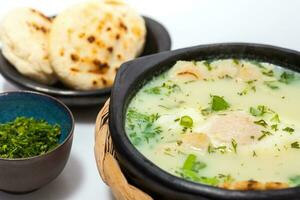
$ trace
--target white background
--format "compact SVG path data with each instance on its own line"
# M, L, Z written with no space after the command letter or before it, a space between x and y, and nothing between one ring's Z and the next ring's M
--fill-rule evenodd
M172 38L172 49L202 44L221 42L248 42L263 43L275 45L293 49L300 50L300 1L296 0L187 0L127 0L131 5L140 11L141 14L152 17L164 24L170 33ZM93 108L91 109L72 109L76 120L76 124L73 147L69 161L63 173L53 182L38 191L24 195L13 195L0 192L0 200L98 200L109 200L114 199L107 186L103 183L99 177L94 159L93 147L94 143L94 123L96 115L100 108ZM0 0L0 17L4 16L7 11L19 6L27 6L42 10L45 14L52 15L62 10L66 7L83 0ZM15 88L0 77L0 91L12 90Z

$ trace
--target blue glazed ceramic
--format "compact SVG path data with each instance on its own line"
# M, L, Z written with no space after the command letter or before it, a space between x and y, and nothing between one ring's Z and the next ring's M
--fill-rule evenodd
M47 153L46 154L29 158L15 159L0 159L0 190L17 193L22 193L35 190L50 182L60 174L64 167L68 159L72 144L74 125L74 119L71 112L63 103L52 97L40 93L25 91L17 91L15 92L6 92L0 94L0 123L11 121L20 116L33 117L36 119L43 119L52 124L59 124L61 127L61 135L58 147Z

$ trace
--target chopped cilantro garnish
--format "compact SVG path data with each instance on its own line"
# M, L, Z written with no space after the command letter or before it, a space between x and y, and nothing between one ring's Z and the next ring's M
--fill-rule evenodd
M126 125L128 128L130 138L134 145L140 145L140 143L144 141L149 142L149 138L150 139L154 138L162 132L161 127L159 126L155 126L154 123L159 117L158 113L149 115L147 114L139 113L139 112L133 109L129 109L127 112L126 123Z
M266 76L273 77L274 75L274 71L270 69L271 70L262 70L262 74L264 74Z
M257 61L253 60L248 61L252 64L257 66L257 67L265 69L265 67L261 64L262 63Z
M43 154L55 148L58 144L59 138L61 134L60 127L59 125L52 125L44 120L38 120L33 118L19 117L12 121L8 122L0 125L0 158L24 158L36 156Z
M272 135L272 133L268 131L263 131L265 130L261 131L262 133L262 134L258 139L258 141L262 140L264 138L269 135Z
M278 124L273 124L272 126L271 124L271 129L275 131L278 131Z
M283 72L280 77L279 82L285 83L286 84L290 84L295 78L295 74L291 72Z
M300 175L295 175L297 176L293 176L289 178L290 183L294 186L300 186Z
M237 142L233 139L232 138L231 143L232 147L234 152L237 153L237 146L238 146Z
M225 101L223 97L218 96L214 95L210 96L212 97L211 103L211 107L213 111L220 111L228 109L230 107L228 103L228 102Z
M189 180L196 182L197 182L214 186L216 186L220 183L229 182L233 182L234 180L230 175L226 175L220 174L218 176L210 177L201 176L199 173L200 171L206 167L206 164L200 161L197 161L197 159L196 155L192 154L189 154L186 159L184 163L182 168L174 172L183 178Z
M237 59L232 59L233 63L237 65L239 65L240 61Z
M243 91L236 93L241 96L245 95L250 91L256 92L256 86L253 84L258 80L253 80L245 82L247 84L246 86L243 90Z
M266 128L268 125L265 121L266 120L260 119L262 120L254 121L255 124L262 126Z
M290 134L292 134L294 131L294 129L290 127L287 127L283 129L282 130L289 133Z
M227 147L225 146L221 146L215 147L210 144L209 143L208 149L208 153L216 153L214 152L218 151L223 154L227 152L226 151Z
M150 94L158 95L163 94L168 96L173 93L180 91L181 91L181 88L176 84L175 84L171 81L168 81L164 82L161 86L157 86L144 90L145 93Z
M251 107L250 108L250 113L254 116L262 116L266 113L270 111L269 110L268 107L267 107L263 105L258 105L257 108Z
M151 88L144 90L145 93L158 95L159 94L161 93L161 87L155 87Z
M279 87L279 86L275 84L278 82L274 81L264 81L264 84L271 89L275 90L280 88Z
M253 157L257 157L257 153L253 150L253 154L252 155Z
M182 169L187 170L191 170L197 173L201 169L205 168L206 166L206 164L202 162L198 161L197 162L197 158L196 155L192 154L189 154L185 161L183 166Z
M291 143L291 148L293 148L300 149L300 146L298 141Z
M280 123L280 119L278 114L276 113L270 120L273 122Z
M210 70L211 72L212 68L210 64L212 64L210 62L206 60L206 61L203 62L203 63L206 67L209 72Z
M234 179L230 174L225 175L223 174L218 174L217 178L218 177L220 180L221 178L221 182L226 183L231 183L235 180Z

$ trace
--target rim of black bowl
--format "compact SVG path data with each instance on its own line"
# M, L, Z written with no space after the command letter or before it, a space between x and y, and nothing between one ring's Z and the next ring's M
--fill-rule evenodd
M68 114L70 116L72 125L71 124L71 129L69 132L67 137L53 149L52 150L40 155L30 157L20 158L1 158L0 156L0 161L24 161L29 160L38 159L45 156L49 155L53 153L57 150L61 148L73 135L75 124L74 116L70 110L63 102L56 98L46 94L34 91L20 90L16 90L18 91L14 91L2 92L0 93L0 97L15 93L32 94L30 95L42 96L47 98L50 99L55 102L60 106L65 109L65 110Z
M129 167L143 173L139 173L140 178L149 178L180 192L211 198L234 199L280 199L296 193L300 194L300 187L295 187L284 189L275 190L253 191L229 190L190 181L175 176L161 169L139 152L130 141L126 134L124 126L125 114L128 105L132 98L140 88L154 76L161 74L161 72L168 70L176 61L181 59L185 60L202 59L214 58L243 58L254 59L260 57L260 60L279 65L286 68L299 72L300 68L300 52L280 47L265 44L245 43L218 43L216 44L202 45L190 47L182 49L160 53L137 59L133 61L123 64L119 72L117 73L116 80L113 87L110 101L109 116L109 127L115 149L120 160L124 162L126 171L130 171ZM241 49L241 55L235 54L230 54L225 50L229 48ZM219 52L213 55L212 52L217 49L225 54ZM129 73L132 69L136 73ZM143 69L139 68L140 65L143 65ZM252 51L252 55L246 53Z
M60 86L58 87L45 85L37 82L31 79L20 74L7 59L5 59L1 50L0 55L0 71L3 77L13 84L21 88L27 89L52 95L54 95L59 98L62 97L77 97L100 96L108 96L111 91L111 87L101 89L93 90L74 90ZM147 40L142 53L139 57L151 54L165 51L170 50L171 46L171 38L166 28L162 24L155 20L146 16L143 16L146 24L147 32L146 36ZM156 38L156 52L151 52L150 46L154 44L148 39L153 40L147 36ZM61 83L58 84L62 85Z

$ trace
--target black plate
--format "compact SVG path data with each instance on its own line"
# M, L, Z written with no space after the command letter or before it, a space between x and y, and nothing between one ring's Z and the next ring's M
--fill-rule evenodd
M213 199L232 200L285 200L300 200L300 187L279 190L255 191L251 191L227 190L219 188L188 181L172 175L162 170L140 153L131 143L126 135L124 126L125 114L128 105L132 98L148 80L151 80L153 76L160 74L167 70L179 60L198 60L218 58L242 58L253 59L278 65L296 71L300 72L300 53L292 50L267 45L240 43L225 43L221 44L204 45L172 51L165 52L137 59L123 64L117 74L115 82L112 91L109 114L109 127L117 157L124 173L125 173L131 183L152 195L154 199L181 200L209 200Z
M65 87L60 83L50 86L39 83L24 76L19 73L4 57L0 52L0 71L4 78L21 89L38 91L39 92L45 93L58 98L66 104L70 106L91 106L103 104L107 99L110 95L111 88L107 88L103 89L86 91L74 90ZM170 36L166 29L158 22L148 17L144 17L146 25L147 31L145 47L141 56L143 56L160 52L170 50L171 46L171 41Z

